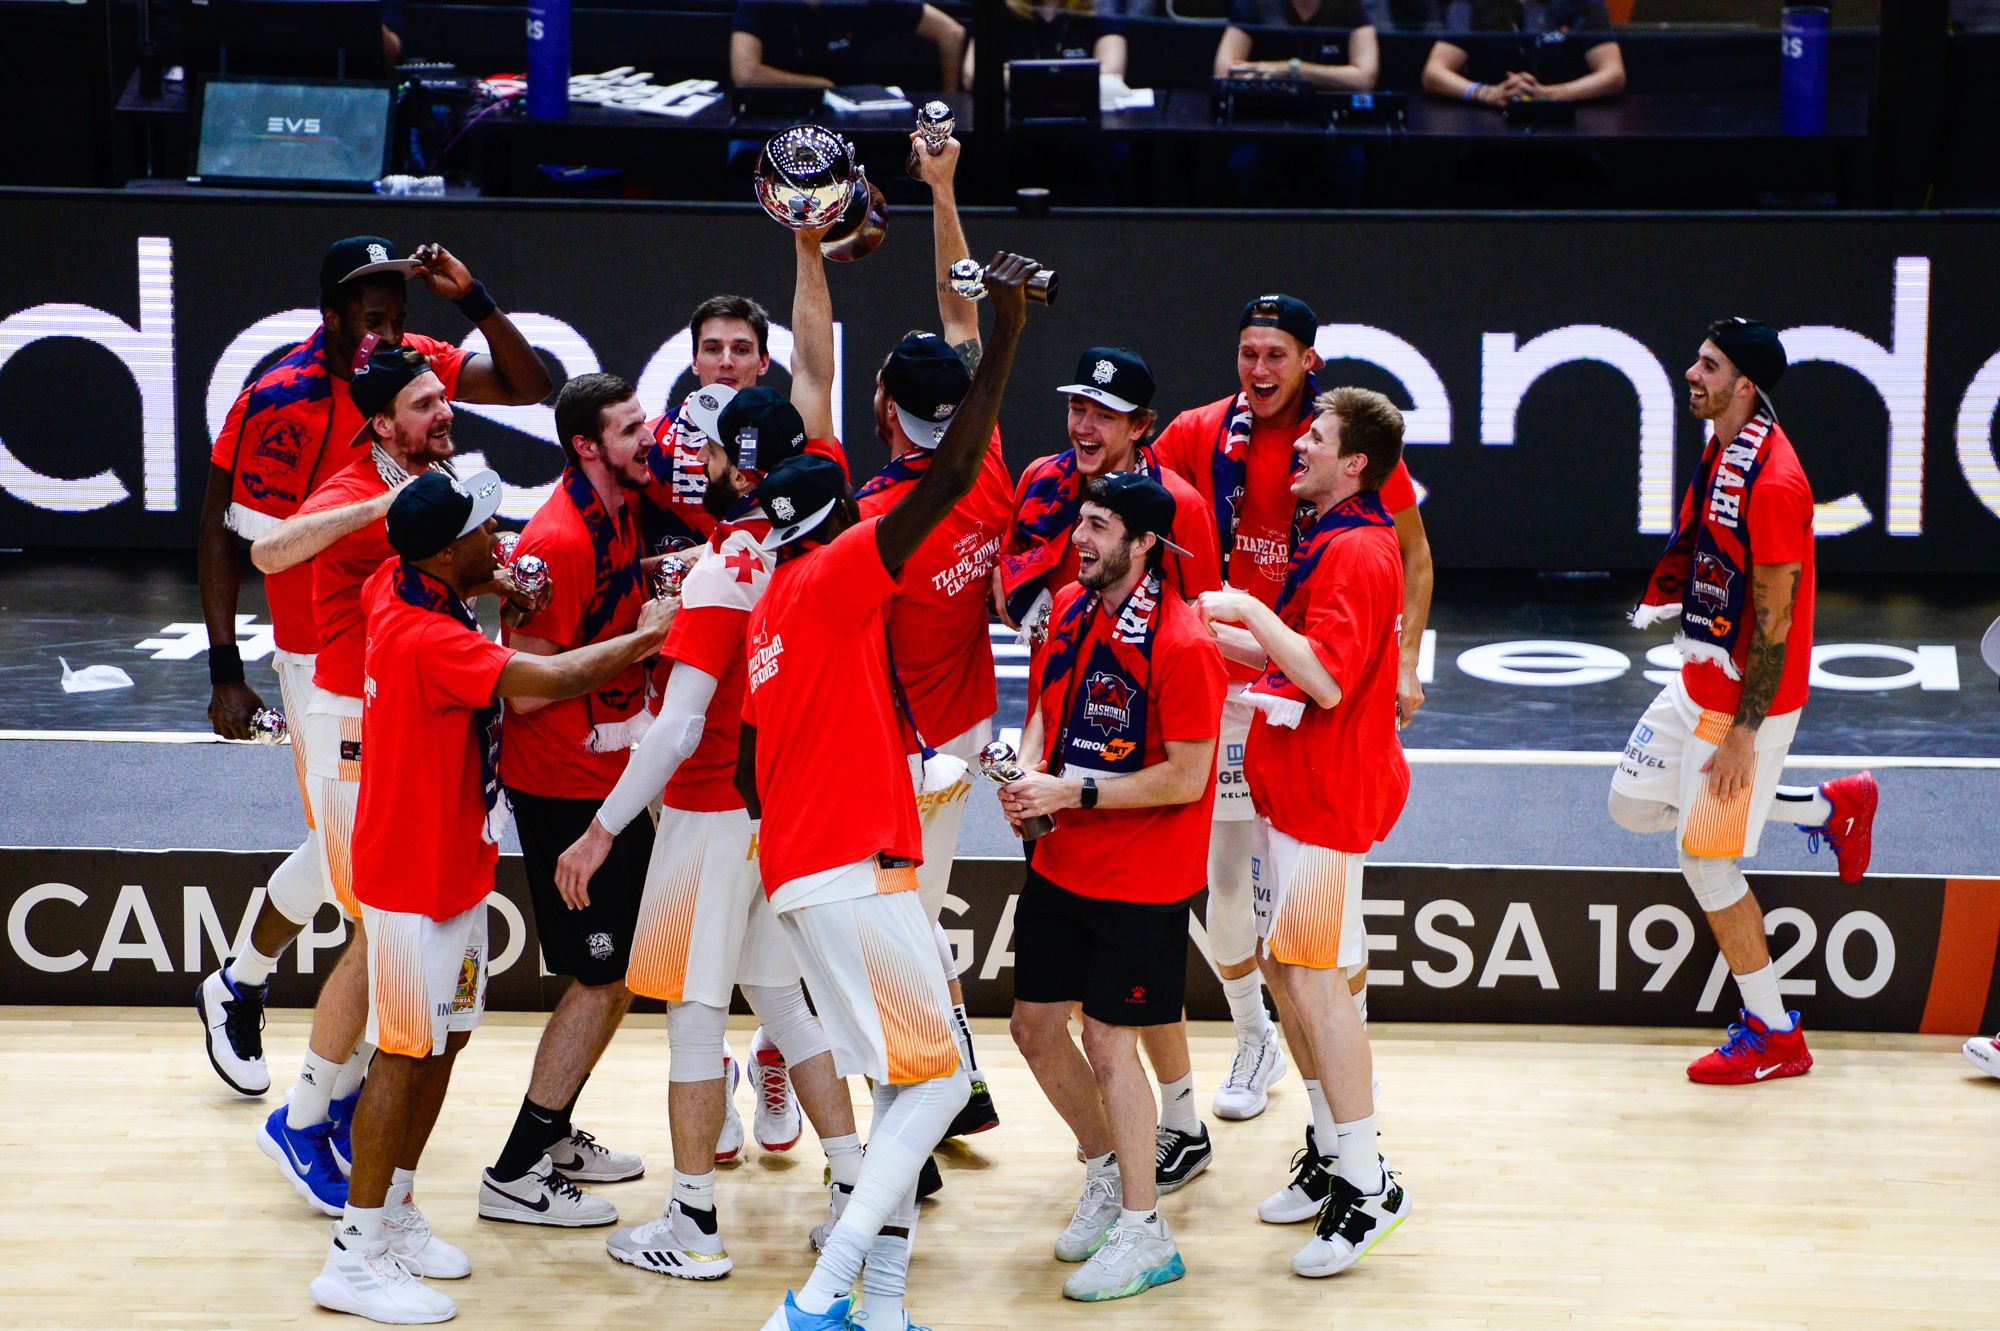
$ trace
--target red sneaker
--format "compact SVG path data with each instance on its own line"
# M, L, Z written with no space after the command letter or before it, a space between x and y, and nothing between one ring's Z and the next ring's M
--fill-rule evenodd
M1872 853L1872 827L1879 800L1878 784L1870 771L1863 772L1822 783L1819 788L1831 804L1832 814L1822 828L1808 830L1810 847L1816 854L1821 838L1836 852L1840 879L1851 883L1860 881L1867 871Z
M1798 1012L1789 1012L1793 1028L1784 1032L1772 1032L1758 1017L1739 1009L1740 1024L1729 1025L1725 1044L1689 1064L1687 1074L1691 1080L1708 1084L1747 1084L1807 1073L1814 1062L1805 1044Z

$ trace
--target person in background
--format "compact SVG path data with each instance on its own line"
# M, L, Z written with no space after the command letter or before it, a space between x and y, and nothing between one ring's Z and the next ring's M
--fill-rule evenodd
M1005 54L1006 60L1097 59L1102 75L1124 76L1127 65L1127 42L1119 16L1094 0L1008 0L1009 22L1006 29ZM969 88L974 84L975 41L967 39L961 86Z
M1290 78L1333 91L1370 91L1376 86L1380 68L1376 16L1362 0L1233 0L1229 21L1215 50L1214 77Z
M1621 50L1612 33L1612 22L1604 0L1450 0L1442 12L1446 32L1518 34L1518 42L1480 42L1478 53L1444 39L1434 43L1422 73L1423 88L1433 95L1498 107L1517 100L1590 101L1619 96L1627 83Z
M965 28L937 7L918 0L739 0L735 11L730 49L730 80L737 86L832 86L870 81L879 41L911 33L937 47L940 59L940 90L956 91L967 39Z

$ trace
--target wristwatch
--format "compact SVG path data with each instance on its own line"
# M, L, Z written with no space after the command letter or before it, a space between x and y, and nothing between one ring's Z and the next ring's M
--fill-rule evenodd
M1080 807L1086 810L1093 809L1097 806L1099 791L1094 777L1085 776L1082 780L1082 786L1080 798Z
M1294 56L1288 62L1289 76L1295 79L1299 77L1301 73L1303 62L1301 58Z

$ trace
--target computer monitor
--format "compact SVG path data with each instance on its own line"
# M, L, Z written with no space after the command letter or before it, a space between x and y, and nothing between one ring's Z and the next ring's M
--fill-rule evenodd
M389 158L393 90L388 84L219 76L206 82L197 154L197 178L200 183L274 185L301 188L366 189L385 174Z
M1008 90L1012 119L1019 124L1058 124L1097 125L1100 119L1099 62L1094 59L1039 59L1008 62Z

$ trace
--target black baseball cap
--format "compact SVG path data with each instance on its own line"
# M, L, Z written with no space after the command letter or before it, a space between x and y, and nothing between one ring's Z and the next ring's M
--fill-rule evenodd
M805 451L807 434L801 415L786 397L767 387L755 386L735 393L715 417L715 437L733 466L768 471Z
M1125 348L1100 346L1087 349L1079 359L1073 383L1057 389L1060 394L1084 396L1118 411L1129 413L1146 409L1150 406L1156 387L1150 368L1137 353Z
M406 346L382 346L375 349L364 363L357 367L350 382L351 398L362 416L364 433L369 419L379 413L387 411L402 390L431 369L428 359L413 348Z
M815 454L801 454L785 460L765 475L758 491L759 503L774 525L760 543L765 550L776 550L820 526L847 489L845 474L834 460Z
M924 448L935 448L941 440L946 426L969 390L971 377L959 356L940 335L917 332L905 337L893 350L882 371L882 385L894 403L899 422L913 443Z
M391 505L386 518L388 541L400 556L413 561L432 557L461 537L479 528L498 511L502 498L502 480L493 470L483 470L462 481L439 470L426 470L400 491Z
M399 249L387 238L375 235L359 235L336 241L325 251L320 270L321 308L332 305L339 288L352 281L377 273L395 273L407 279L421 267L414 258L398 258Z
M1738 316L1717 320L1709 326L1708 337L1757 388L1768 391L1775 386L1788 367L1788 357L1778 333L1766 323Z
M1288 295L1273 293L1256 297L1247 303L1239 319L1238 331L1253 326L1275 327L1291 335L1308 349L1314 345L1319 325L1314 311L1304 301Z
M1083 502L1095 503L1118 514L1130 535L1153 533L1166 548L1184 556L1191 553L1170 539L1178 509L1175 499L1162 483L1146 472L1129 471L1112 473L1095 479L1086 487Z

